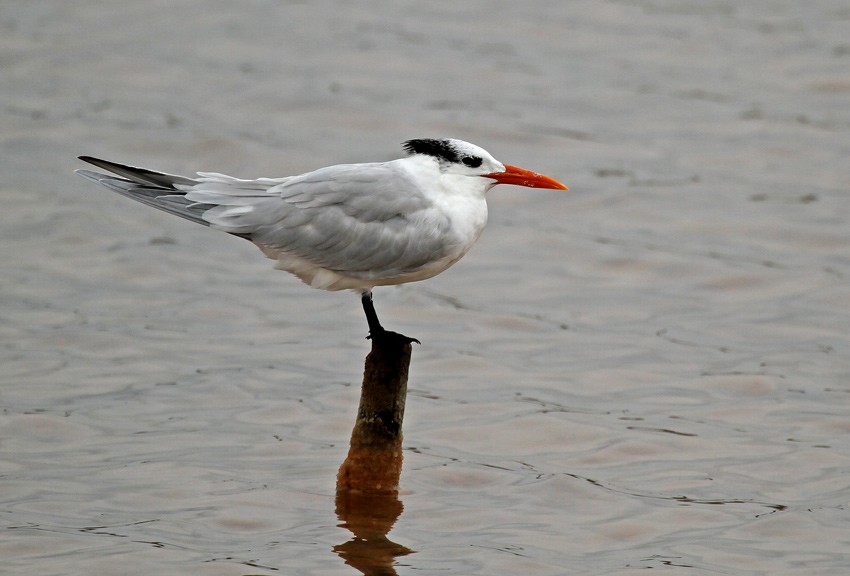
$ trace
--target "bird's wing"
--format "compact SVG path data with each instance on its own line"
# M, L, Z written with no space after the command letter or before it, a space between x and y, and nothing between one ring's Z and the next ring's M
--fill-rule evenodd
M202 217L205 208L195 205L184 198L182 189L196 185L197 181L181 176L161 173L81 155L80 159L113 173L105 174L88 170L76 170L77 174L87 179L100 184L122 195L164 211L201 224L209 225Z
M437 209L407 172L396 162L332 166L283 180L264 190L248 191L248 183L220 175L202 174L199 182L186 194L186 198L204 205L216 205L204 212L203 218L213 227L244 236L263 247L270 257L277 252L302 258L319 267L357 278L384 277L408 273L451 251L450 222L447 216Z
M198 201L188 197L188 192L203 186L205 180L217 181L222 190L221 199L228 202L234 202L233 198L244 197L249 204L265 196L265 192L273 186L285 181L285 178L271 179L243 180L218 174L199 173L207 178L194 179L121 164L87 156L81 156L80 159L112 173L107 174L86 170L76 170L77 174L127 197L153 207L203 225L210 225L204 214L217 205L215 194L209 194L204 201Z
M283 262L286 256L295 256L317 267L360 279L384 278L409 274L456 251L449 216L437 209L399 162L331 166L293 177L245 180L221 174L200 172L194 179L152 171L89 157L80 158L118 176L79 169L78 174L132 199L192 221L249 239L263 248L264 253Z

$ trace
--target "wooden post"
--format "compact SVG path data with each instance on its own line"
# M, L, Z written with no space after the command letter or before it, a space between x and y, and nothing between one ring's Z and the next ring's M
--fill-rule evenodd
M406 398L408 374L412 350L412 339L396 333L384 331L373 335L371 352L366 356L360 402L356 420L352 433L349 452L339 471L337 481L337 492L351 490L367 492L397 492L402 465L402 424Z
M393 332L387 332L378 326L379 330L372 328L372 350L366 357L360 402L347 457L341 466L337 477L336 512L342 523L353 535L353 539L334 547L334 551L348 564L364 574L397 574L393 566L396 557L411 554L411 550L388 539L387 535L403 510L403 505L397 496L402 464L402 428L413 339Z

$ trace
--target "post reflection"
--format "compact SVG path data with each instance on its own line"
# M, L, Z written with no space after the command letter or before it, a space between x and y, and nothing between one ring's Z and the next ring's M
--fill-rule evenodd
M414 552L408 548L392 541L387 536L404 508L396 492L388 493L366 493L345 490L336 492L336 512L342 526L351 531L353 537L345 543L334 546L333 551L349 565L365 575L397 575L394 565L397 558Z

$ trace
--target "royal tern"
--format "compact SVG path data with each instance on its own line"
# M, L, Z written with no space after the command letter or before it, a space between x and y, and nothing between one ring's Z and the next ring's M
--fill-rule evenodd
M458 139L412 139L403 144L407 157L386 162L334 165L295 176L247 180L216 173L200 172L193 178L157 172L84 156L79 158L113 174L78 169L76 173L132 199L192 221L250 240L269 258L276 260L276 267L293 274L312 287L328 290L352 289L360 293L372 339L386 333L379 322L372 302L371 289L376 286L400 284L434 277L459 260L477 240L487 222L486 192L499 183L530 187L567 190L564 185L549 177L499 162L483 148Z

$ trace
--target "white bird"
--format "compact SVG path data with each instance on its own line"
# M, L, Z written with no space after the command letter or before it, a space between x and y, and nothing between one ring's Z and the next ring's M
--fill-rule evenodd
M157 172L84 156L79 158L113 174L78 169L77 174L135 200L192 221L250 240L269 258L276 260L276 268L288 271L312 287L328 290L352 289L360 293L372 339L387 334L379 322L372 302L371 289L376 286L400 284L434 277L459 260L477 240L487 222L486 192L499 183L538 188L567 190L564 185L548 177L499 162L484 149L458 139L412 139L402 145L409 156L386 162L333 165L295 176L247 180L216 173L198 172L196 179Z

